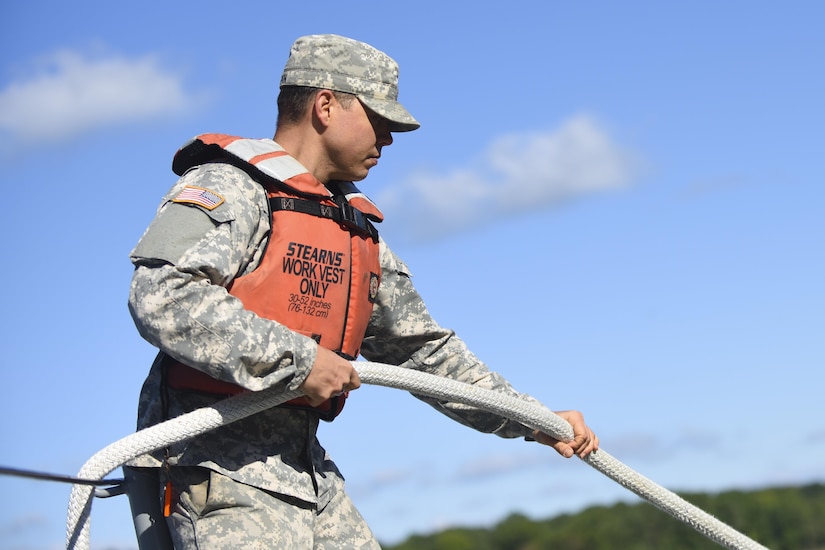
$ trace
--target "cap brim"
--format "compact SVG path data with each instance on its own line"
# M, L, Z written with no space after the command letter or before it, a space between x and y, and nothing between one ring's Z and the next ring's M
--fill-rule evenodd
M377 114L390 122L390 132L406 132L415 130L420 127L420 123L397 101L386 99L377 99L373 97L363 97L358 93L358 98L364 105Z

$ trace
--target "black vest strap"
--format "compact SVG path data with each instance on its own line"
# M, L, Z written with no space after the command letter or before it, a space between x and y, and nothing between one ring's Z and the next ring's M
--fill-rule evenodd
M372 238L376 243L378 239L378 231L361 211L353 207L344 198L339 196L334 199L339 206L326 205L316 201L302 199L295 197L274 197L269 199L271 211L293 211L333 220L337 222L353 233Z

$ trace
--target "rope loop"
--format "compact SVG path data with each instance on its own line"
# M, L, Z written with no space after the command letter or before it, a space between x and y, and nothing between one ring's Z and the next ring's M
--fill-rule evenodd
M137 457L180 441L184 441L300 396L300 392L286 392L283 383L262 391L237 395L205 408L199 409L130 435L104 448L88 460L77 475L81 480L101 479L118 467ZM546 433L559 440L572 440L572 427L563 419L545 407L508 395L411 369L377 363L357 361L353 363L363 384L375 385L398 389L442 401L459 403L489 411ZM724 547L733 550L768 550L766 548L680 497L634 471L600 448L581 460L666 513L690 526L700 533ZM67 550L88 550L90 542L90 521L93 487L88 485L73 485L67 513Z

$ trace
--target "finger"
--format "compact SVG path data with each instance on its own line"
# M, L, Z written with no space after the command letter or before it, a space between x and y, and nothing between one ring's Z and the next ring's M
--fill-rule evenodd
M580 446L576 449L576 453L580 458L584 458L590 454L598 449L599 440L597 436L588 428L587 435L585 439Z
M599 448L599 441L597 436L588 427L586 432L576 436L574 440L567 442L558 440L538 430L533 431L533 436L536 441L542 444L550 446L562 456L566 458L570 458L575 455L584 458Z
M533 436L536 441L540 443L551 447L562 456L566 458L571 458L574 454L574 450L569 443L558 440L549 435L538 430L534 430Z
M567 443L561 441L557 441L551 445L559 454L565 458L570 458L575 455L575 450Z
M349 383L350 389L357 389L361 387L361 383L360 378L357 372L353 369L352 373L351 374L350 381Z
M574 434L574 439L567 444L573 449L575 454L583 458L593 451L598 449L598 439L593 432L585 422L583 416L579 411L560 411L556 413L571 424Z
M353 373L353 375L348 382L344 383L341 390L337 395L340 395L346 392L352 391L359 388L361 386L361 382L356 373Z
M576 441L574 447L573 445L575 454L581 458L583 458L592 451L592 432L584 435L579 436Z

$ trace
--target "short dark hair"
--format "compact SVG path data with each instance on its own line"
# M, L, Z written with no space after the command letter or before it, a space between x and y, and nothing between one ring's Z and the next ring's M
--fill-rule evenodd
M316 93L325 88L320 88L301 86L283 86L280 91L277 101L278 113L277 122L279 126L298 123L304 115L307 109L314 100ZM345 109L349 109L352 102L356 97L354 94L336 91L332 91L333 94Z

